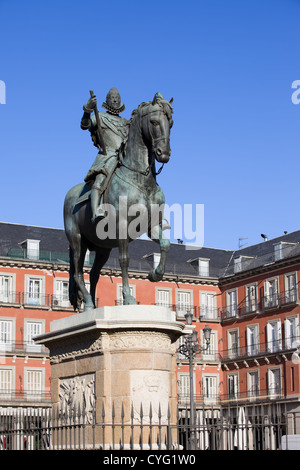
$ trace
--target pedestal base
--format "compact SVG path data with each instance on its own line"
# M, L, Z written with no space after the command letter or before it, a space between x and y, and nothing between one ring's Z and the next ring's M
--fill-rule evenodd
M52 375L51 392L53 406L85 409L87 424L94 425L94 432L106 431L105 443L101 438L102 446L110 449L112 440L120 443L122 432L122 448L139 448L141 440L149 439L149 425L151 429L151 439L153 443L157 437L153 431L155 424L160 432L176 424L176 341L180 336L191 332L185 324L176 321L175 313L165 307L132 305L128 306L103 307L51 322L51 332L38 337L36 343L45 344L49 349ZM140 431L135 435L132 430L136 425ZM118 426L113 427L105 426L113 423Z

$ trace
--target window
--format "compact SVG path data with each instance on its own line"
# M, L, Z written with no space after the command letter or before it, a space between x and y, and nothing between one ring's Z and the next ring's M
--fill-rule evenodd
M285 295L284 299L285 303L290 303L294 302L298 300L297 291L297 284L296 273L290 273L286 275L285 276Z
M42 393L44 389L43 384L44 374L43 370L31 368L33 369L26 368L25 373L25 379L26 383L25 385L25 389L27 393L27 398L34 398L32 399L42 398Z
M237 290L235 289L231 291L228 291L226 294L226 302L228 315L229 317L233 317L237 315Z
M206 349L202 352L202 356L203 360L217 360L218 356L218 342L217 331L211 331L210 343L208 349ZM201 343L205 348L206 346L206 342L204 338L203 331L201 331Z
M43 330L43 326L42 322L38 322L29 320L25 322L25 334L26 350L32 352L40 352L41 350L41 345L36 344L33 339L34 337L39 335L42 334Z
M216 306L216 297L215 293L211 292L204 292L200 291L200 314L201 318L213 319L217 317Z
M218 396L218 376L216 375L208 375L204 374L202 378L203 392L203 397L205 402L214 402L217 400Z
M199 259L198 262L198 272L199 276L203 276L205 277L209 276L209 259Z
M247 355L252 356L258 354L259 350L259 336L258 325L251 325L247 326L246 334L247 338Z
M234 374L229 374L227 378L228 396L229 399L237 399L238 397L238 374L236 373Z
M256 284L252 284L250 285L245 286L245 293L246 309L246 313L256 312L257 308L257 288Z
M179 399L181 403L189 403L190 399L190 379L189 374L180 373L178 376L178 389ZM195 385L195 381L193 381L193 385Z
M284 326L285 332L285 347L288 349L299 347L300 342L299 339L299 319L298 315L291 317L287 317L285 320Z
M229 330L227 334L228 346L228 357L231 358L236 358L238 355L238 342L239 344L238 330Z
M57 279L55 281L55 292L53 300L53 306L65 307L69 307L70 306L69 299L69 280Z
M274 260L277 261L278 261L286 257L291 253L293 249L296 245L296 243L284 242L280 242L276 244L274 244Z
M255 371L248 372L247 375L247 396L250 398L255 398L259 396L259 374L257 370L253 370Z
M193 306L192 301L192 291L177 289L176 294L176 311L178 316L183 317L187 312L191 312L192 313Z
M5 368L1 367L0 370L0 398L10 398L13 391L13 370L8 368Z
M186 340L186 335L182 335L177 341L177 351L179 347L185 344ZM186 356L185 355L180 353L181 352L177 352L177 356L178 360L187 360Z
M268 392L269 396L274 398L280 396L281 394L281 373L280 368L270 368L268 371Z
M12 275L1 274L0 277L0 302L11 303L15 301L14 294L14 276Z
M25 300L25 304L32 305L44 305L45 303L44 286L44 278L36 276L25 276L25 284L26 288L25 297L24 302Z
M272 321L267 322L267 348L269 352L275 352L281 350L282 346L281 324L281 320L276 320Z
M0 350L4 351L8 351L12 350L13 342L13 320L4 319L0 319Z
M117 304L119 305L123 305L123 297L122 288L123 288L122 284L118 284L117 287ZM135 299L136 297L136 287L135 285L131 285L129 286L130 290L130 295L132 295Z
M277 277L272 279L266 280L264 287L265 293L264 303L264 307L267 308L274 307L278 305L278 281Z
M172 290L170 289L166 289L156 288L155 294L156 298L156 305L161 306L171 307L172 303Z

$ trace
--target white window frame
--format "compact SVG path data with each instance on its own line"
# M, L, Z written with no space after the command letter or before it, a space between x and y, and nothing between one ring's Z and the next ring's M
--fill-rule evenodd
M23 302L27 305L37 306L46 304L45 303L45 277L41 275L32 275L26 274L25 277L25 302ZM39 292L37 297L34 293L33 297L31 294L32 292L32 288L30 288L30 285L31 281L35 282L39 282Z
M178 317L180 318L184 318L184 316L189 310L193 315L193 290L187 289L183 289L179 288L175 290L176 300L176 312ZM189 297L189 302L185 303L180 300L181 294L185 295Z
M0 302L7 303L14 303L16 299L16 294L15 290L16 282L16 273L0 272ZM4 280L7 279L7 289L4 285Z
M284 295L285 303L292 303L297 301L298 299L297 278L297 272L289 272L291 273L286 273L284 276L284 288L285 290ZM291 287L289 279L293 277L294 281L292 287Z
M0 399L11 399L14 393L15 375L15 367L1 365L0 368Z
M264 307L267 308L274 307L278 306L279 283L279 281L278 277L271 277L273 278L266 279L264 285ZM275 287L274 292L273 291L273 287Z
M117 304L119 305L123 305L123 296L122 291L123 285L122 283L118 283L117 286ZM136 285L134 284L129 284L130 291L130 295L132 295L136 300Z
M238 292L237 288L235 288L227 291L226 292L226 304L227 312L229 313L229 317L233 317L237 316L238 310ZM235 297L235 302L232 302L232 297Z
M228 399L237 399L239 394L239 376L238 372L234 372L227 375L227 383Z
M165 306L171 308L172 308L172 289L170 288L159 287L155 287L155 304L158 306Z
M210 291L200 290L199 293L200 316L201 318L210 319L216 319L217 317L216 300L216 294L214 291Z
M62 307L66 308L70 307L69 296L69 278L59 277L58 279L57 276L54 280L54 284L53 291L54 292L53 297L52 306L55 307ZM63 290L64 292L64 288L58 286L62 286L64 283L68 285L67 291L67 295L65 296Z
M235 329L229 329L227 332L227 337L228 353L228 357L232 359L237 357L239 353L239 329L237 328L233 328ZM236 339L235 343L231 340ZM233 338L233 336L236 336L236 338Z
M12 351L15 341L15 336L16 318L12 317L2 317L1 315L0 320L0 351Z
M255 399L259 396L260 388L260 377L259 370L257 369L253 369L247 372L247 397L251 399Z
M39 334L43 334L45 331L45 320L27 318L27 319L24 320L24 334L26 351L29 352L41 352L42 348L42 345L36 344L32 338L39 335Z
M178 373L178 394L180 403L189 403L190 401L190 378L189 373L187 373L181 372L183 373ZM195 375L193 372L193 393L195 394L196 389L195 380Z
M267 376L268 378L268 394L270 398L276 398L281 395L282 391L282 371L280 366L278 367L272 367L268 368ZM279 375L279 381L274 386L274 381L275 373Z
M212 330L211 333L210 342L209 346L207 350L202 351L202 359L205 360L216 361L218 358L218 331L216 330ZM204 336L203 330L201 330L200 333L201 341L201 345L206 348L206 342Z
M258 354L259 352L259 324L250 324L246 326L247 349L247 355L249 356L253 356Z
M43 394L45 390L45 369L36 367L24 367L24 388L28 399L39 400L43 400ZM37 381L35 387L32 380L35 377L39 377L39 381Z
M269 352L276 352L282 350L282 332L281 319L275 319L268 321L266 326L267 332L267 348Z
M210 259L208 258L198 258L198 275L201 276L205 277L209 277L210 271Z
M297 348L300 346L299 327L299 315L297 314L295 315L289 316L285 318L284 322L285 342L285 348L289 349L293 348Z
M209 373L205 373L203 374L202 375L202 386L204 403L213 403L217 402L219 395L219 374Z
M258 307L257 290L257 283L255 282L256 283L252 283L245 285L245 302L246 312L249 313L254 312L256 311Z

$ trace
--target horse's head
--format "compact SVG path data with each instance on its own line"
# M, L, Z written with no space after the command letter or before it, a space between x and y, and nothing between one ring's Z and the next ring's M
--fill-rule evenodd
M170 143L170 131L173 124L172 115L173 110L171 105L173 98L169 101L165 100L161 94L156 93L152 102L141 104L139 109L141 118L141 130L144 141L149 146L157 161L161 163L168 163L171 154Z

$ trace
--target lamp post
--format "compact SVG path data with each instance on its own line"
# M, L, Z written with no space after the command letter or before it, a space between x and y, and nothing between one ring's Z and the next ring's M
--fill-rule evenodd
M186 341L180 346L177 351L181 354L188 358L189 362L189 368L190 390L190 411L191 433L191 449L195 449L195 424L194 401L193 378L193 363L194 359L197 354L206 350L209 348L211 335L211 329L206 325L203 330L204 337L206 344L205 346L201 346L198 342L198 333L194 330L191 334L187 335ZM187 325L192 325L192 314L189 312L185 314L185 316Z

